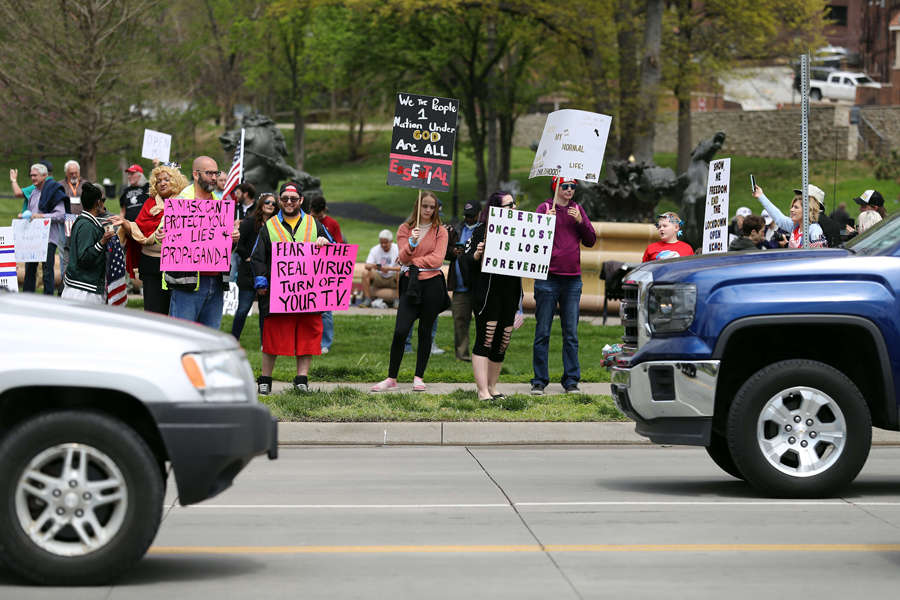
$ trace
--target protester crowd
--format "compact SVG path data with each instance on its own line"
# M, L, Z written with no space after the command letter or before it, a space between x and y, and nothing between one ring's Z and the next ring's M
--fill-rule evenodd
M21 219L50 219L50 235L43 270L43 293L54 295L56 254L60 263L60 294L64 299L97 304L106 302L109 253L120 247L128 274L141 284L145 310L220 328L225 294L234 282L238 301L230 334L239 340L253 306L257 306L263 360L258 390L264 396L272 391L272 374L277 356L293 357L296 363L295 390L308 392L311 357L329 353L335 334L332 312L269 313L272 242L308 242L318 245L346 243L338 222L329 215L325 198L305 199L299 182L285 181L276 193L258 193L250 182L233 189L235 208L230 272L164 271L159 267L166 233L163 217L168 197L221 201L226 179L213 158L202 156L193 161L188 179L177 163L156 164L147 179L141 166L133 163L123 171L128 185L122 190L117 214L110 213L104 189L81 178L78 162L66 162L63 182L54 181L47 161L30 166L31 185L20 189L16 170L9 171L14 194L23 198ZM439 198L429 190L420 193L407 220L395 232L384 228L366 255L359 307L395 307L396 315L386 378L372 386L373 393L397 390L399 370L417 326L413 391L425 391L429 357L444 351L434 346L438 314L449 308L453 315L455 359L471 362L478 395L481 400L500 400L497 384L510 339L523 322L521 278L482 270L490 208L515 209L515 195L499 189L481 206L476 202L465 203L462 222L453 227L443 222ZM578 392L580 379L578 328L582 287L581 248L593 246L598 238L583 207L574 201L577 180L553 177L550 188L551 198L539 204L535 213L556 216L547 278L534 280L536 330L533 343L531 393L540 396L549 384L548 356L552 321L558 313L561 327L563 373L559 382L564 392ZM748 207L739 207L729 227L729 251L802 248L802 193L795 188L788 214L783 214L757 185L752 194L762 209L757 215ZM861 209L855 222L842 201L830 215L825 214L825 191L809 184L808 238L811 247L834 247L874 226L886 216L883 197L877 190L866 190L853 200ZM684 223L678 213L666 212L658 216L659 241L649 244L642 261L661 260L700 253L682 239ZM27 263L23 291L35 292L38 263ZM472 318L476 323L474 345L469 340Z

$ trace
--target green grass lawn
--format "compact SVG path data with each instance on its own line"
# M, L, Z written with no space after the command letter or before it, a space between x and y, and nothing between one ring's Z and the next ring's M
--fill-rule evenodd
M429 421L623 421L627 420L615 407L609 396L579 394L539 396L513 395L496 402L478 400L472 392L460 389L445 395L417 394L371 394L348 388L339 388L333 391L304 394L289 392L261 398L280 420L336 422Z
M349 315L334 312L335 338L329 354L313 358L310 374L311 381L344 382L378 382L387 376L390 348L395 320L393 315ZM583 321L579 325L579 333L582 380L586 382L609 382L608 372L601 364L601 348L606 344L621 342L622 327L595 326ZM451 317L440 317L436 342L446 353L431 357L424 378L426 382L473 382L471 363L456 360L453 351L453 322ZM529 382L532 376L532 352L536 320L527 317L523 326L513 334L500 377L501 382ZM261 359L258 323L257 316L251 316L246 323L241 340L255 373L259 374ZM561 332L557 319L552 328L549 356L550 388L558 383L562 375ZM278 358L273 375L276 380L291 381L296 373L294 361L288 358ZM404 354L399 376L400 381L412 382L415 365L415 354ZM227 316L223 318L222 331L230 332L232 319ZM470 333L470 343L474 341L474 321ZM414 332L413 341L415 347L417 338Z

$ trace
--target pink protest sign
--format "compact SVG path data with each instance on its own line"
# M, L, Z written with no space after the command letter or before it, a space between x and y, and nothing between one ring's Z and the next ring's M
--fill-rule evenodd
M312 243L290 242L273 242L272 247L270 289L270 313L283 313L317 312L348 309L349 305L358 245L344 244L326 244L319 247Z
M160 271L229 271L232 246L231 235L234 229L234 200L169 198L165 200L163 226L165 233L161 254Z

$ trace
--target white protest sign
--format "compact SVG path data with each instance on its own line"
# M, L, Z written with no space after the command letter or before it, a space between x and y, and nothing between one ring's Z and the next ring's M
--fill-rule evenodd
M546 176L559 176L598 183L612 118L607 115L572 109L563 109L548 115L529 177Z
M237 310L239 301L239 290L235 282L229 282L229 288L224 292L223 301L223 315L235 316Z
M155 159L161 162L168 162L170 157L171 141L171 135L145 128L141 156L148 159Z
M702 254L707 254L727 251L728 245L729 188L730 180L730 158L711 161L709 168L703 233Z
M0 289L4 289L14 292L18 292L18 287L15 256L14 236L12 227L0 227Z
M13 236L15 243L15 258L17 262L44 262L47 257L51 220L46 218L40 219L16 219L12 220Z
M524 277L543 280L547 279L555 229L555 216L503 208L492 206L489 213L482 266L483 272Z

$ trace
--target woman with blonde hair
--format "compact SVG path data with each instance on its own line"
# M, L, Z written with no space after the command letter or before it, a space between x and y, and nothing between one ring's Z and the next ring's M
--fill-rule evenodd
M788 243L789 248L801 248L803 244L802 224L803 220L802 197L800 190L794 190L795 194L791 205L789 217L784 215L765 195L761 187L757 185L753 193L754 197L758 199L779 227L786 231L791 232ZM825 235L821 227L817 222L820 210L819 203L824 203L824 191L814 185L809 184L809 237L810 247L822 248L827 246Z
M399 284L400 299L390 353L388 377L370 389L374 392L394 390L398 387L397 378L404 352L405 340L415 321L419 319L416 367L413 382L413 391L426 391L423 377L431 351L431 331L438 314L449 306L445 279L441 269L448 246L448 232L441 224L436 194L424 190L416 203L416 207L407 221L400 226L397 235L399 251L398 261L402 266Z
M119 234L130 239L141 246L141 254L138 265L139 276L143 283L144 311L162 314L169 314L170 291L162 287L162 274L160 270L160 259L162 242L165 234L162 224L163 215L166 198L175 197L188 185L187 179L180 171L177 163L165 163L153 169L150 178L149 197L144 203L138 216L134 222L126 221Z

